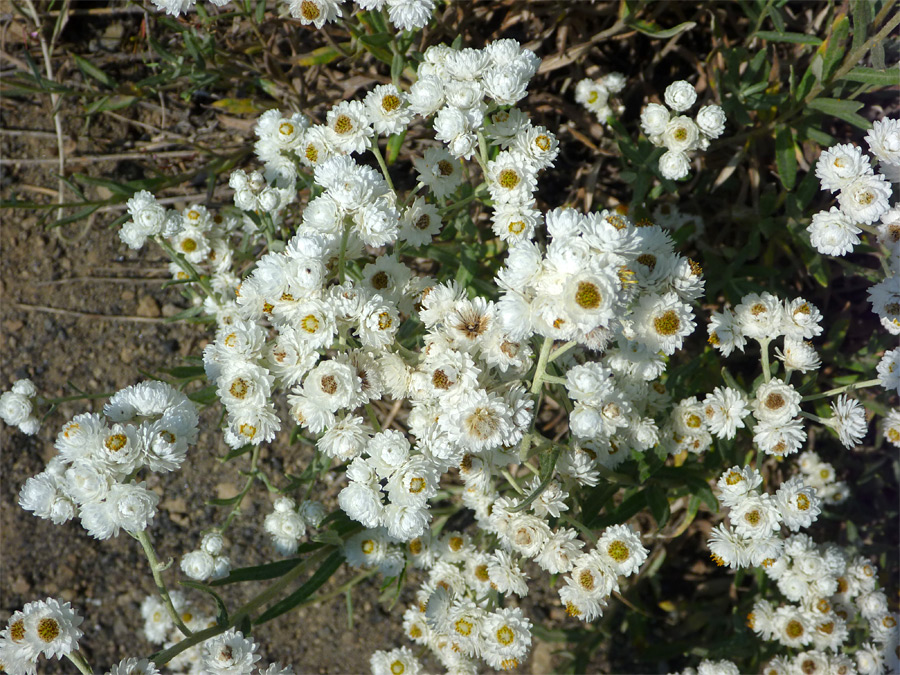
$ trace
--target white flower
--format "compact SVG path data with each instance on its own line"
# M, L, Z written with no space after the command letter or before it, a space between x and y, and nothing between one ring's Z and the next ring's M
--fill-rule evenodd
M36 390L32 382L26 378L15 382L10 390L0 395L0 416L6 424L18 427L24 434L33 435L40 429L40 419L34 414L32 398L36 396Z
M209 639L203 645L203 672L209 675L251 675L255 663L260 660L261 656L255 653L259 646L251 639L245 639L242 633L232 628L221 635Z
M303 25L313 25L317 28L321 28L326 22L335 20L337 18L342 17L342 11L340 7L341 0L289 0L289 8L292 16L299 19Z
M670 84L665 91L664 96L665 103L673 110L677 112L681 112L686 110L693 106L697 98L696 90L688 81L680 80Z
M332 143L339 151L360 153L366 150L371 144L371 137L374 133L368 118L366 107L361 101L342 101L327 112L326 119L327 125L330 130Z
M215 570L215 560L213 556L206 552L201 550L196 550L183 555L180 565L183 572L189 577L194 580L203 581L211 577Z
M662 135L662 143L668 150L676 152L687 152L696 149L700 135L700 131L697 125L689 117L683 116L677 116L670 119Z
M800 340L796 340L786 337L784 341L784 350L775 349L776 356L783 362L786 370L797 370L803 373L818 369L821 365L821 360L812 344L808 342Z
M830 404L834 415L828 422L838 433L840 440L845 447L852 448L859 444L867 433L867 426L864 407L857 401L849 398L844 393Z
M815 488L805 485L802 479L798 477L793 477L781 485L775 495L774 499L779 508L784 525L795 532L802 528L809 527L816 519L821 510L819 506L820 501L816 494Z
M638 340L654 351L661 351L669 356L682 346L683 340L694 330L693 314L689 306L682 302L673 291L661 296L650 294L642 295L635 310L635 328Z
M372 675L419 675L422 667L418 660L410 649L405 646L388 651L375 651L370 658L370 664Z
M748 566L749 556L743 537L735 533L733 529L721 523L711 531L710 538L707 543L713 560L718 565L735 569Z
M828 211L820 211L813 215L810 225L807 227L812 245L821 253L828 255L842 256L851 251L860 241L858 236L862 230L855 225L841 210L834 206Z
M721 312L713 312L710 318L710 323L707 328L709 336L708 341L712 345L724 355L729 356L736 348L743 351L746 340L736 316L731 310L727 308Z
M536 188L536 177L535 172L527 158L517 151L502 151L496 158L488 163L488 186L492 200L504 204L530 204L533 199L532 194Z
M883 436L887 441L897 447L900 447L900 409L891 409L884 418L883 427Z
M753 405L754 415L758 421L771 424L782 424L797 416L800 410L801 395L790 385L777 378L773 378L768 382L761 384L757 390Z
M723 109L719 106L714 104L702 107L698 112L696 118L696 123L704 134L711 139L716 139L724 132L726 117Z
M709 431L720 438L731 439L735 437L736 429L745 427L743 420L750 412L744 395L739 391L726 387L716 387L713 392L707 395L703 402L703 411Z
M617 574L627 576L636 573L647 557L649 552L641 543L640 534L627 524L621 524L608 527L599 539L595 552L605 564Z
M490 667L500 670L510 670L515 668L524 661L531 643L531 622L523 614L520 608L502 608L485 616L481 626L482 656Z
M871 151L882 164L895 165L900 164L900 119L884 118L875 122L865 137Z
M641 125L645 135L658 145L653 139L662 135L670 118L670 112L666 107L660 104L650 103L641 111Z
M844 189L856 179L873 173L868 157L864 154L860 148L851 144L840 144L823 151L817 161L815 172L820 181L823 190L835 191Z
M892 192L891 184L880 174L864 175L857 178L843 188L837 198L841 210L852 222L870 224L879 220L890 208L889 200Z
M742 468L735 466L722 473L716 485L721 492L721 501L727 506L732 508L739 503L746 496L755 492L762 482L762 477L757 470L749 466Z
M444 148L427 148L422 159L413 158L413 163L419 174L419 181L429 187L437 199L441 200L453 194L462 181L462 174L460 161L456 159Z
M735 315L743 335L758 340L772 340L781 334L783 323L784 307L780 300L770 293L754 294L745 295L740 304L735 307Z
M405 94L399 92L395 86L391 84L377 86L367 94L364 100L369 120L376 133L387 136L402 133L413 117L407 105Z
M690 170L690 161L687 154L681 151L669 150L660 157L659 162L659 170L663 177L669 180L679 180L687 176Z
M401 30L410 31L424 27L429 23L435 6L434 0L386 0L389 19L393 25Z

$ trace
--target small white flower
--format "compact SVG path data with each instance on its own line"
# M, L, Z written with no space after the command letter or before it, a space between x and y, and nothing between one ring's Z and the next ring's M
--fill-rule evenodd
M665 91L664 96L665 103L673 110L677 112L681 112L686 110L693 106L697 98L696 90L688 81L680 80L670 84Z
M830 404L834 415L828 422L837 432L842 443L845 447L852 448L859 444L867 433L867 426L864 409L858 401L848 398L845 393Z

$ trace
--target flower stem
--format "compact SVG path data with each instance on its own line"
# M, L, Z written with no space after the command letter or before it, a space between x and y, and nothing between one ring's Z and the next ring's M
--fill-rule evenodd
M237 498L232 508L218 532L223 533L227 529L240 510L240 506L244 498L251 488L257 477L257 466L261 445L255 445L252 451L251 464L246 482L243 488L237 496Z
M548 362L552 362L567 352L578 344L576 341L569 341L551 352L548 359Z
M546 370L549 356L554 340L550 338L545 337L541 347L537 364L530 391L531 394L535 394L540 390Z
M93 670L79 651L74 651L64 655L78 668L78 671L86 675L93 675Z
M881 379L877 378L862 381L846 385L817 394L805 396L800 401L805 402L838 395L846 392L869 387L882 385Z
M141 543L150 566L150 568L159 593L170 616L178 628L185 636L189 637L193 634L186 626L176 611L172 602L166 585L159 571L166 568L159 563L151 541L145 530L130 534Z
M378 144L378 140L376 137L373 141L370 149L375 156L384 177L392 193L394 189L387 166Z
M761 349L761 362L764 379L765 382L769 382L771 378L770 365L768 347L770 342L770 338L758 339Z

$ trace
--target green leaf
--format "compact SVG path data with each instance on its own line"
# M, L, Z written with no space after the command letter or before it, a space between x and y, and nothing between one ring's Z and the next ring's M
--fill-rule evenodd
M203 405L209 405L213 403L217 400L217 389L215 385L210 385L188 395L189 399Z
M290 611L299 605L327 582L330 577L338 570L345 560L342 550L336 550L327 558L317 570L299 589L271 607L254 621L254 625L259 625Z
M85 107L85 115L90 115L104 111L112 111L122 109L131 106L137 100L137 96L125 95L117 95L113 96L105 96Z
M173 377L180 379L194 379L206 375L203 366L178 366L163 371Z
M783 125L777 130L775 140L775 157L780 179L785 189L789 191L793 189L796 181L797 165L795 146L793 135L789 126Z
M369 47L384 47L390 43L393 37L388 33L375 33L377 34L363 35L358 38L360 42Z
M231 449L222 459L223 463L243 455L252 450L252 444L247 444L239 448ZM227 505L236 501L236 498L231 498L227 500L210 500L213 501L222 501L226 503L215 505Z
M327 64L339 58L341 55L339 51L333 47L329 46L325 46L316 49L311 52L297 57L296 64L304 66L322 65ZM341 43L341 48L350 48L350 43Z
M839 65L845 55L845 48L850 29L850 21L846 15L839 15L836 19L832 26L832 31L827 40L824 46L825 47L822 73L822 79L826 81L832 77L835 70Z
M826 114L834 116L862 129L867 130L871 127L871 123L863 117L857 114L857 111L865 105L861 102L829 98L816 98L808 103L808 107Z
M234 569L230 571L229 575L221 579L210 582L210 586L219 586L249 581L259 581L268 580L280 577L287 573L304 561L299 557L278 561L257 566L253 566ZM309 545L301 545L301 547Z
M853 36L851 46L851 50L855 51L865 40L867 36L867 32L873 21L871 0L854 0L851 6L851 15L853 22Z
M645 488L644 493L652 515L657 522L657 527L663 527L670 517L670 508L668 500L664 491L659 487Z
M206 501L207 505L214 506L218 506L222 507L234 505L242 499L242 495L238 494L233 497L229 498L211 498Z
M77 66L85 76L93 79L99 82L105 87L112 88L116 87L116 82L107 74L103 70L92 63L87 59L76 54L72 54Z
M838 79L880 86L896 86L900 85L900 72L895 68L888 70L878 70L863 66L857 66Z
M178 582L183 586L204 592L211 596L215 601L217 608L217 612L216 621L218 625L227 625L229 621L227 607L222 599L213 589L206 585L195 581L183 580Z
M90 205L69 216L64 217L55 221L47 226L48 229L55 228L72 222L76 222L82 220L95 211L101 206L99 205Z
M400 134L391 135L388 139L386 146L386 163L390 165L394 164L398 157L407 133L407 129L403 129L405 130Z
M655 23L642 20L637 20L628 23L627 25L644 34L656 38L670 38L680 33L694 28L697 24L692 21L686 21L674 27L665 29L661 28Z
M211 103L211 107L223 110L231 114L239 115L244 114L251 114L255 115L267 109L261 106L249 98L224 98Z
M800 33L790 32L785 32L781 33L774 31L757 31L756 36L762 39L772 42L782 42L800 44L806 44L818 46L822 43L822 39L817 37Z

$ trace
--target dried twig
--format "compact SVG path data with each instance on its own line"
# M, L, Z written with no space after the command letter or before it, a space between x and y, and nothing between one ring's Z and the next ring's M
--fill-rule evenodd
M83 318L127 322L160 324L161 323L169 323L169 319L163 318L146 317L126 315L109 315L57 308L40 305L34 305L23 303L12 303L13 307L27 311L34 311Z

